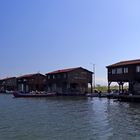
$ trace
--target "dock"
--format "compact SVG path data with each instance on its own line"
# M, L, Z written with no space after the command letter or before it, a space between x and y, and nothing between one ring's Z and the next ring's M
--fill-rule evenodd
M107 98L110 99L117 99L118 101L131 102L140 102L140 95L107 95Z
M128 102L140 102L140 95L136 95L128 94L130 95L126 94L121 94L123 95L119 94L115 94L103 93L101 94L88 94L85 96L90 97L94 97L92 98L96 97L101 98L114 99L119 101Z

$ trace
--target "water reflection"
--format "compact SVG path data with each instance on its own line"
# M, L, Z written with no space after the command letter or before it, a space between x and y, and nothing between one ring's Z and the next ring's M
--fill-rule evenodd
M5 140L26 140L63 140L109 140L140 139L140 104L128 103L118 102L114 102L113 100L93 98L79 97L66 97L44 98L38 98L36 99L32 98L28 99L24 98L19 99L10 97L11 95L7 96L3 95L0 98L0 139Z

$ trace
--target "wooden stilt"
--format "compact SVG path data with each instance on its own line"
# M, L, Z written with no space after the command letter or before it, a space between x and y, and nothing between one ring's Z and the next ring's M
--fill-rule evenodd
M108 92L112 91L110 89L111 82L108 82Z

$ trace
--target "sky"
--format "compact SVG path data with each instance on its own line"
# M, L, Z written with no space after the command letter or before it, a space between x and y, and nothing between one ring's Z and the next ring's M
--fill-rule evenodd
M0 0L0 78L1 78L39 72L44 74L52 71L66 68L83 67L91 71L93 70L93 66L95 63L95 70L96 84L107 85L107 71L106 66L120 61L135 59L140 59L140 1L138 0L73 0Z

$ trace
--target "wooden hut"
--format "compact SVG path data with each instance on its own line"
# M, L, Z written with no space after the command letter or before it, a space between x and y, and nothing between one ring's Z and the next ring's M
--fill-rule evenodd
M31 74L23 75L19 77L17 77L17 83L18 91L24 92L39 91L44 91L45 89L45 75L38 73L34 73L36 74Z
M122 92L124 91L123 88L124 83L127 82L128 82L129 86L129 91L133 94L140 94L140 59L135 60L123 61L107 66L108 76L108 90L110 90L110 86L112 82L117 82L119 86L119 91Z
M88 92L88 85L89 83L92 88L92 72L85 69L81 67L79 67L75 68L63 69L51 72L46 74L46 79L47 91L50 92L57 92L59 94L63 94L67 95L72 94L83 94L87 92Z

